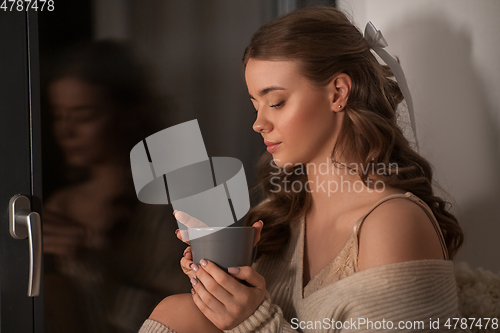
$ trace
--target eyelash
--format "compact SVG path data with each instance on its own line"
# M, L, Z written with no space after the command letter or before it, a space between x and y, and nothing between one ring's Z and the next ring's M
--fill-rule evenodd
M270 105L271 108L274 108L279 109L284 103L285 102L281 102L273 105ZM257 116L258 112L256 109L254 112L255 116L256 114Z

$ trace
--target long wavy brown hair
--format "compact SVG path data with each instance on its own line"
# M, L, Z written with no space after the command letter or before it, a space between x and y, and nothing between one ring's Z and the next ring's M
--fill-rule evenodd
M352 83L339 136L332 152L332 160L354 161L364 166L385 166L385 174L363 172L360 177L368 188L377 180L383 181L385 185L411 192L424 201L431 209L438 221L446 243L450 259L454 257L464 240L464 235L455 216L448 211L451 204L434 194L433 185L440 186L433 181L433 171L429 162L412 149L397 123L397 107L404 99L389 67L378 62L360 31L350 22L343 12L332 7L307 7L292 12L263 25L253 36L242 60L245 67L249 59L264 60L297 60L301 74L319 86L325 85L337 74L344 73L350 76ZM257 171L259 182L256 189L266 199L249 211L245 224L250 225L260 219L265 222L258 248L257 257L280 252L288 242L291 234L291 224L295 223L304 215L311 205L310 191L303 190L299 192L287 190L282 182L301 183L304 190L307 186L307 174L278 168L274 163L270 154L265 153L258 162ZM301 165L294 169L305 167Z

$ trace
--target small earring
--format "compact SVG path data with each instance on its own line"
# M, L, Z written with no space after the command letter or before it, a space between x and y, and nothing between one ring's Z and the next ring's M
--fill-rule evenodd
M342 105L337 106L340 108L342 108Z

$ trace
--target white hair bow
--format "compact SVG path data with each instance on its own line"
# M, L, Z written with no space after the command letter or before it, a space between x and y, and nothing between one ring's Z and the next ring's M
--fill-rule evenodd
M408 117L410 121L412 130L409 134L405 129L406 126L401 126L405 135L409 136L413 135L413 140L409 140L410 142L414 142L417 153L419 148L417 137L416 128L412 98L410 93L404 73L401 66L397 60L384 49L388 44L380 31L376 29L372 22L368 22L365 28L364 37L373 51L378 54L383 61L389 66L397 81L400 89L406 102L408 110Z

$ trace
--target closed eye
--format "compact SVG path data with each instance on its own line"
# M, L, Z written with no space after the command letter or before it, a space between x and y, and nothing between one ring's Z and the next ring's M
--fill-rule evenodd
M284 103L285 102L281 102L273 105L270 105L271 108L280 108Z
M258 105L256 101L252 98L250 98L254 109L254 111L255 109L254 114L257 114L258 112Z

